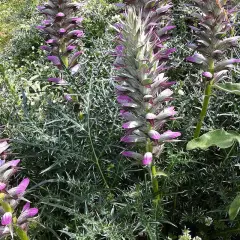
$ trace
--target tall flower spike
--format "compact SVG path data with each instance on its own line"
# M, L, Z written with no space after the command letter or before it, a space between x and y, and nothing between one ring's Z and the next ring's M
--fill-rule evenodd
M193 0L196 7L202 12L199 14L193 14L198 20L198 26L190 27L195 34L196 39L194 45L193 43L189 44L189 47L195 50L194 55L186 58L187 61L198 64L203 71L202 75L205 86L205 94L202 112L194 136L195 138L199 136L202 124L205 117L212 90L212 86L225 78L228 72L235 64L240 62L240 59L227 59L227 55L226 53L229 49L237 46L240 36L230 36L232 33L232 29L233 25L231 19L234 8L228 6L226 10L223 6L226 2L225 0Z
M179 132L163 131L163 126L165 122L173 117L176 113L173 107L167 107L166 103L172 99L172 92L169 88L174 82L168 82L168 78L164 75L163 71L168 68L166 64L169 56L174 49L164 49L163 42L167 39L165 33L173 27L166 28L163 32L162 22L158 21L161 16L162 10L158 13L150 9L148 13L142 8L128 7L124 15L124 20L114 26L119 34L119 44L116 48L113 54L116 58L114 65L116 69L117 75L115 79L116 84L117 100L121 108L120 114L124 120L123 127L126 131L125 135L121 140L122 142L129 143L129 147L134 151L123 151L123 155L134 159L138 161L141 161L142 165L150 167L152 176L153 191L155 195L155 200L159 201L158 181L156 175L155 159L159 157L165 141L174 141L173 139L181 135ZM160 5L161 10L165 6ZM158 1L151 1L157 4Z
M41 46L40 48L48 53L48 60L52 62L59 70L59 76L56 78L49 78L48 81L56 84L57 85L66 86L67 84L64 79L63 70L67 70L73 75L78 72L80 66L78 63L78 58L81 56L82 52L77 50L77 46L79 45L79 41L84 35L83 31L80 30L83 19L82 17L76 17L75 15L81 6L79 3L73 3L68 0L50 0L42 6L38 6L39 12L46 16L46 20L42 21L42 25L36 27L48 36L48 40L46 42L47 45ZM72 91L69 89L70 93Z
M159 42L165 42L161 39L161 35L156 35L159 31L157 23L151 22L151 26L149 26L149 18L153 15L152 10L148 12L149 17L145 13L143 16L143 9L130 7L125 11L125 19L115 26L122 38L112 55L117 56L114 65L117 70L116 82L117 100L121 107L121 115L124 120L123 127L126 131L125 136L120 140L124 142L130 143L133 148L141 153L125 151L121 154L135 159L142 160L143 165L149 165L153 162L150 159L150 153L157 155L153 150L153 148L163 149L158 145L162 145L166 141L170 141L179 136L179 132L175 133L171 131L163 132L162 128L165 122L176 114L174 107L167 107L166 104L172 97L173 92L167 87L172 85L165 76L163 72L167 67L166 64L172 49L166 49L162 46L158 47ZM154 15L158 23L159 21L159 15ZM168 7L160 6L161 9L165 9ZM149 154L145 155L146 151Z
M0 238L10 236L15 239L14 236L20 234L21 231L27 231L30 219L37 215L39 209L35 208L31 208L28 201L24 206L21 214L17 217L19 207L18 207L22 199L26 201L26 199L23 199L23 196L29 183L29 179L27 178L23 179L17 187L10 188L10 177L19 169L17 164L21 163L19 159L10 161L0 160L0 203L1 207L0 216L1 220L0 233ZM2 146L5 147L0 148L0 156L9 146L7 141L0 141ZM18 231L13 231L18 227Z

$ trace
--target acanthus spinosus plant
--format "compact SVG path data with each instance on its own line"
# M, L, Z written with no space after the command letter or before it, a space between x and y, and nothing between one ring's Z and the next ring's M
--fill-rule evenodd
M122 152L123 155L136 160L144 165L149 167L153 186L153 190L155 197L155 202L158 203L160 199L157 177L158 173L156 163L163 149L165 142L169 142L181 135L179 132L174 132L170 130L164 132L163 127L167 120L172 119L176 112L173 106L167 106L167 102L171 100L173 92L170 88L175 82L168 82L168 78L164 76L164 71L168 68L166 64L169 56L175 49L166 49L163 44L167 37L167 31L173 27L169 25L162 28L158 25L159 18L169 9L169 5L166 6L162 5L153 10L149 9L148 15L143 14L143 8L137 9L133 7L128 7L124 15L124 19L115 25L115 29L119 32L117 38L119 43L116 47L114 54L116 57L114 64L117 74L115 77L117 95L117 100L121 107L120 115L124 120L123 127L126 131L125 136L122 137L121 141L129 144L129 151Z
M219 0L192 0L200 11L201 12L193 15L198 18L198 26L193 26L190 28L195 32L196 40L195 42L188 45L197 52L194 55L187 58L186 60L200 65L203 72L202 71L203 82L205 86L203 104L201 112L194 135L194 139L189 142L187 146L187 149L201 148L206 150L207 147L215 145L221 148L227 148L233 145L236 141L240 144L240 137L239 133L232 131L227 132L222 129L208 132L199 137L203 123L205 118L212 93L213 88L240 95L240 83L234 83L226 81L230 71L236 63L240 63L240 59L236 59L234 58L228 59L227 54L230 49L239 46L239 40L240 36L234 36L235 33L234 28L234 13L238 11L240 7L234 6L233 1ZM230 206L229 211L230 220L234 220L238 214L240 194L238 194Z
M28 239L27 234L28 226L31 219L37 215L39 209L30 207L30 202L23 197L28 186L30 181L28 178L24 178L17 187L10 187L10 178L20 169L18 166L20 162L20 159L6 161L8 154L7 150L9 147L8 140L3 138L0 142L0 152L1 156L0 163L0 215L1 219L0 232L0 238L7 238L9 235L13 240L16 235L21 239L24 240ZM20 210L20 206L23 201L26 202Z
M38 6L39 11L47 17L42 23L42 25L36 27L45 33L48 37L46 44L48 44L40 47L40 48L48 53L48 60L52 62L59 70L59 76L49 78L48 81L63 86L68 85L67 81L64 78L64 71L67 71L68 74L73 75L79 70L80 64L78 64L78 58L83 52L78 50L79 40L85 35L81 29L81 23L83 19L82 17L76 17L75 15L82 5L83 4L77 3L72 3L71 0L49 0L48 2L43 4L42 6ZM71 96L72 92L71 88L69 86L68 90L70 93L65 94L65 98L68 102L72 100Z
M227 53L230 48L237 47L240 36L230 36L234 33L233 28L232 16L237 9L233 7L229 8L229 3L224 8L225 0L192 0L200 11L200 13L195 13L192 15L198 19L198 26L191 26L191 28L195 33L196 41L188 46L195 51L194 55L186 58L187 61L199 64L202 70L202 77L205 88L204 95L204 99L202 109L196 129L194 134L194 138L199 137L202 125L206 115L213 87L230 92L234 92L234 90L240 89L239 84L233 83L219 83L228 77L229 70L233 67L235 63L239 63L240 59L234 59L236 58L228 59L227 57Z

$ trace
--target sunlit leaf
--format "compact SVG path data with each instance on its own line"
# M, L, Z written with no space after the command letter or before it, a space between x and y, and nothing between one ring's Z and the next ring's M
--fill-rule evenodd
M234 220L238 214L240 209L240 194L236 196L236 197L231 204L229 210L229 216L231 220Z
M216 146L220 148L227 148L231 147L234 143L234 142L238 142L240 145L240 134L234 131L231 131L227 132L222 129L223 130L218 129L220 130L215 130L202 135L198 138L191 140L187 145L187 150L190 150L198 148L202 149L206 149L212 146Z
M220 90L222 90L226 92L235 94L240 95L240 83L223 83L221 84L215 84L214 87Z
M19 227L16 226L15 229L16 233L18 236L20 240L29 240L28 236L27 236L26 232Z
M165 172L161 171L157 171L156 176L162 177L161 176L165 177L169 177L168 176Z
M8 202L2 201L0 203L5 212L11 212L12 214L13 211L10 205L11 204L6 203Z

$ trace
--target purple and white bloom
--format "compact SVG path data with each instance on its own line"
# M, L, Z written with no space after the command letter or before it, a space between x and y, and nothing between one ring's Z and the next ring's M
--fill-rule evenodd
M30 180L27 178L26 178L22 180L20 184L16 187L9 189L8 192L11 196L16 197L20 197L24 195L25 191L29 184Z
M156 116L156 119L161 120L171 117L172 117L178 113L174 110L174 107L169 107L164 109Z
M49 39L45 42L50 45L56 44L57 44L57 40L55 39ZM48 47L52 48L50 46ZM41 48L41 47L40 46L40 48Z
M22 212L19 217L17 216L19 211L18 207L22 200L30 181L28 178L23 179L18 186L14 187L10 187L12 180L10 183L10 178L20 169L18 166L20 162L20 158L15 160L8 161L4 160L0 160L0 190L2 195L1 199L2 205L0 213L1 217L0 235L1 239L3 237L8 238L9 235L13 240L14 234L15 226L20 228L25 231L27 231L29 223L29 220L33 217L38 213L38 209L34 208L30 208L30 204L26 203L23 208ZM3 139L0 140L0 144L2 144L2 150L0 147L0 154L8 148L9 146L8 142ZM7 210L3 206L7 206ZM24 198L25 202L27 200Z
M17 221L18 224L20 225L24 223L29 219L32 218L38 214L38 209L36 208L30 208L30 203L27 202L24 206L22 212L18 218Z
M136 152L130 151L125 151L121 153L123 156L135 159L136 160L143 160L143 155Z
M150 130L148 133L148 135L151 139L156 140L158 140L159 139L161 135L156 131L154 130Z
M50 52L52 50L51 47L44 45L39 47L41 48L40 49L44 51Z
M212 73L208 72L204 72L203 71L202 76L207 78L209 79L212 79L213 75Z
M2 141L4 142L0 142L0 154L4 152L5 150L9 148L9 145L7 141Z
M151 165L153 158L153 156L151 152L148 152L144 154L144 157L142 161L142 164L146 166L147 165Z
M16 159L18 160L13 160L6 162L0 166L0 173L2 173L6 171L9 167L15 167L19 164L20 160L21 159Z
M113 56L117 56L122 57L124 49L124 46L122 45L118 45L115 47L115 51L113 52Z
M12 222L12 213L11 212L7 212L2 216L1 223L3 226L10 225Z
M73 100L71 96L68 94L67 93L64 97L66 101L71 102Z
M57 19L58 18L62 18L65 17L65 14L62 12L60 12L56 14Z
M47 57L49 61L50 61L56 66L61 67L61 63L60 59L56 56L49 56Z
M68 85L68 83L64 80L60 78L48 78L48 81L54 83L56 83L58 85Z
M67 47L67 51L70 52L74 50L75 48L76 50L76 46L74 45L70 45Z
M83 21L83 17L72 17L71 19L70 17L70 22L74 24L79 23L81 23Z
M84 36L84 32L81 30L72 30L74 31L70 31L67 35L68 38L74 38L72 39L79 38L80 38Z
M160 141L165 141L174 139L182 135L178 132L174 132L170 130L169 130L160 135L159 140Z
M186 58L187 61L200 64L205 64L207 63L207 59L201 54L195 54L192 56L190 56Z
M6 184L2 182L0 182L0 191L4 190L6 186Z
M124 15L124 20L114 26L115 29L121 37L118 44L113 52L113 56L117 56L114 64L117 73L114 79L116 83L117 102L119 103L121 109L120 114L124 121L122 126L126 132L121 141L129 145L129 151L123 151L121 155L141 161L143 165L151 165L154 161L154 157L157 158L162 150L163 142L180 136L179 132L168 131L161 134L163 125L167 120L171 120L176 113L174 106L167 107L167 102L172 99L173 91L169 88L176 82L168 82L168 79L163 72L168 69L167 62L171 53L176 52L175 48L168 49L164 47L164 43L168 38L168 32L175 27L169 23L165 24L161 17L164 15L164 19L168 19L165 15L172 6L161 1L151 1L150 5L146 0L140 1L132 1L133 7L128 7ZM151 6L158 11L153 11ZM152 46L150 48L142 46Z
M115 3L115 6L120 8L124 8L126 5L127 4L121 3Z

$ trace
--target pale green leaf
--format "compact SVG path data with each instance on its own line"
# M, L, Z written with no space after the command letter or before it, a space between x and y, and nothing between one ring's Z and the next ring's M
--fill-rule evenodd
M6 202L1 200L0 203L5 212L11 212L12 213L13 212L12 208L9 203Z
M238 142L240 145L240 134L234 131L230 131L228 132L218 129L220 130L215 130L202 135L198 138L191 140L187 145L187 150L190 150L198 148L203 149L207 149L207 148L212 146L216 146L220 148L227 148L231 147L234 143L234 142Z
M160 177L161 176L168 177L168 176L165 172L161 171L157 171L156 173L157 174L155 175Z
M20 240L29 240L28 236L27 236L26 232L19 227L15 226L15 229L16 233L18 236Z
M153 81L150 79L144 79L142 82L142 83L144 86L152 84Z
M240 194L236 196L236 197L231 204L229 210L229 216L231 220L234 220L238 214L240 209Z
M228 83L215 84L214 87L220 90L226 91L226 92L235 94L240 95L240 83L230 83L232 82Z

